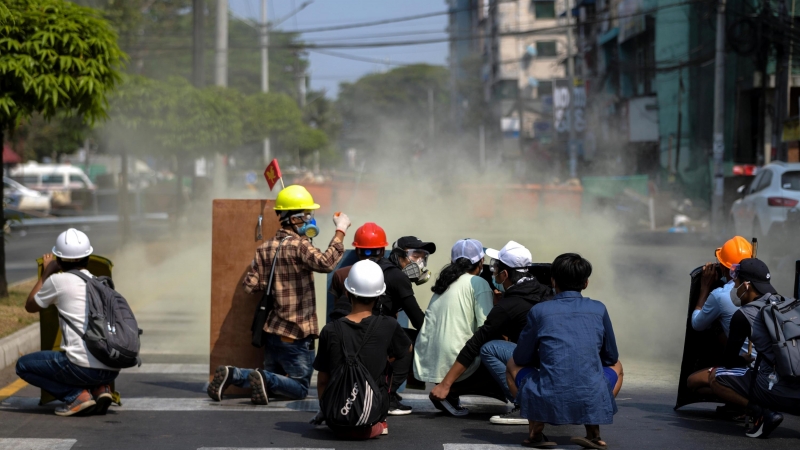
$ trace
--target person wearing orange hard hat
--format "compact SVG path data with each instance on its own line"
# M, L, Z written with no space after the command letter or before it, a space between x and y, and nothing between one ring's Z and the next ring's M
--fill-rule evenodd
M367 222L356 230L354 237L353 246L356 250L356 254L359 261L369 259L376 262L383 257L386 248L389 244L387 240L385 231L379 226L372 222ZM348 315L350 310L350 302L347 297L344 282L348 276L352 266L348 266L336 270L333 275L329 291L333 294L336 301L333 312L331 314L331 319L336 319ZM376 302L376 309L380 309L381 305L381 300Z
M735 236L715 250L716 263L707 263L702 270L698 300L691 319L692 328L697 331L703 331L708 329L718 320L727 339L729 334L731 318L739 308L731 299L731 292L734 286L734 281L730 278L729 273L732 266L737 265L744 259L753 257L753 246L748 240L740 236ZM692 389L698 389L708 387L708 371L704 369L691 375L688 380L688 386ZM741 350L742 354L755 358L755 351L746 340ZM724 282L723 286L712 290L713 286L720 281Z

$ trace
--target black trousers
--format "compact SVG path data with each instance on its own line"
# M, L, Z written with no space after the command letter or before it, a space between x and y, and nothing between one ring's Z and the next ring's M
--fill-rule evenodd
M412 351L408 352L405 356L396 359L392 364L392 375L391 392L397 392L397 389L410 377L414 378L411 370L413 362L414 351L412 347ZM412 329L404 329L407 335L414 344L419 330Z
M463 395L474 395L495 398L502 401L507 402L505 394L492 375L484 365L480 364L475 372L469 378L457 382L452 385L448 397L449 398L455 399Z

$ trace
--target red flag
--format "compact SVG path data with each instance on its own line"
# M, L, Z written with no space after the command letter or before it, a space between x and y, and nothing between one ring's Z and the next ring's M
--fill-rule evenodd
M277 159L273 159L266 169L265 168L264 176L269 186L270 190L272 190L274 186L282 177L279 165Z

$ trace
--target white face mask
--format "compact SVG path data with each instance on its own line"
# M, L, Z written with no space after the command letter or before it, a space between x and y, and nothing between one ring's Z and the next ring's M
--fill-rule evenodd
M730 298L733 304L737 307L741 307L741 298L738 293L739 288L738 288L734 286L731 290L730 293ZM744 296L749 288L749 287L746 286L744 282L738 287L745 285L746 288L742 296Z

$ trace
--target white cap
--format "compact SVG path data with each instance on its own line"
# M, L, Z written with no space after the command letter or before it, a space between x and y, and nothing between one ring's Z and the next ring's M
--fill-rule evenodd
M362 260L354 264L344 282L345 289L352 294L361 297L377 297L383 294L386 289L383 272L379 265L370 260Z
M484 258L485 254L483 250L483 246L480 241L473 239L462 239L455 243L451 250L451 262L455 262L458 258L467 258L473 265Z
M52 253L59 258L76 260L84 258L92 254L93 250L88 237L84 232L71 228L59 234L56 244L52 249Z
M514 241L509 241L501 250L487 249L486 253L489 257L500 261L507 266L511 268L526 268L532 265L532 256L530 251L522 245Z

